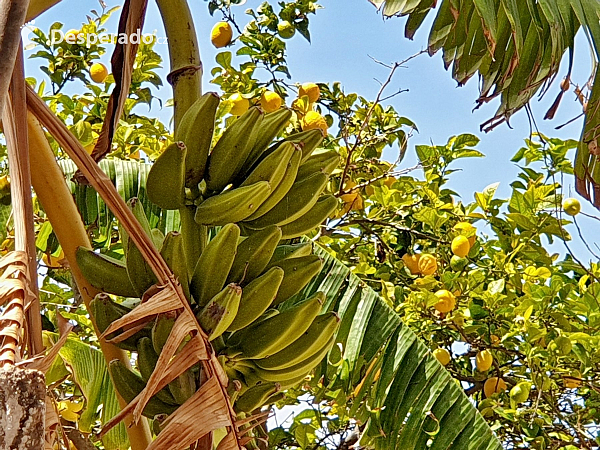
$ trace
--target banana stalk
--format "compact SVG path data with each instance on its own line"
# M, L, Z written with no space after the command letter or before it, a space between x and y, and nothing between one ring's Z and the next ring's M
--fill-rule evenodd
M57 163L39 122L32 114L28 114L28 126L32 183L38 199L50 221L66 257L86 307L99 291L89 284L82 274L76 262L76 249L81 246L90 247L90 242L78 211L63 176L62 172ZM126 420L126 427L132 450L145 450L151 441L151 435L149 427L145 419L134 425L130 423L130 415ZM111 360L117 359L130 368L130 362L125 352L117 347L100 340L100 347L106 361L107 367ZM118 396L121 407L125 407L128 403ZM91 317L96 333L100 335L96 327L95 320Z

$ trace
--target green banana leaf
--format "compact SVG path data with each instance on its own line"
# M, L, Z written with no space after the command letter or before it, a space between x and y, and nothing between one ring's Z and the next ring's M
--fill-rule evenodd
M108 158L101 161L100 166L116 187L123 199L128 200L133 197L138 197L143 205L151 227L160 229L164 233L174 230L178 230L180 226L178 211L163 211L150 202L146 194L146 180L151 164L129 160L113 159ZM99 244L108 248L111 243L111 238L116 228L116 220L92 186L76 184L70 180L77 169L74 163L70 160L58 160L59 165L65 174L69 186L73 194L84 223L93 234L93 239Z
M343 361L338 370L333 372L325 360L317 371L317 378L324 377L324 385L341 386L345 392L353 392L361 384L350 413L368 424L361 445L371 445L380 450L411 449L501 450L502 446L463 390L419 339L400 319L391 307L373 290L366 285L343 264L321 247L316 246L315 253L323 258L324 264L320 274L297 296L303 298L320 290L327 295L325 309L338 311L342 321L335 341L343 346ZM371 365L375 368L366 374L366 368ZM378 380L374 375L377 370L379 374ZM431 439L431 447L426 446Z
M68 338L59 352L60 359L56 359L48 375L50 380L64 373L66 366L73 375L75 381L86 399L86 406L78 421L78 429L84 433L90 433L98 420L103 424L119 413L120 407L110 379L105 361L101 352L89 345L74 338ZM107 450L116 450L129 448L129 442L125 426L122 422L109 431L102 439L103 446ZM58 335L54 333L44 332L54 341L58 340Z
M494 117L482 124L482 129L488 131L509 120L512 115L526 105L539 90L543 95L558 73L564 56L569 51L564 63L568 66L567 77L571 76L576 35L581 29L587 38L594 61L593 70L600 59L600 3L596 0L445 0L369 0L386 16L406 16L405 36L411 40L430 12L437 8L435 19L429 31L428 50L431 55L442 49L446 69L452 68L452 77L461 85L467 82L473 75L478 74L480 79L480 94L476 104L481 105L500 95L500 105ZM600 170L597 163L598 147L595 137L598 119L598 94L600 79L592 73L594 83L586 111L586 121L575 163L578 192L600 209ZM553 118L564 94L561 90L544 118Z

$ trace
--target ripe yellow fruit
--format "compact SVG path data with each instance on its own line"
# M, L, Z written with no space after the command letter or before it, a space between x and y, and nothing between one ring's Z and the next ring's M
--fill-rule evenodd
M281 107L282 103L282 98L276 93L272 91L266 90L262 95L260 100L260 104L265 113L269 113L277 110Z
M278 32L281 38L285 39L289 39L293 37L295 34L296 30L294 25L288 21L283 21L279 22L278 27Z
M90 68L90 75L92 80L96 83L103 83L108 75L108 71L105 65L101 63L94 63Z
M530 391L530 385L526 382L522 382L513 387L510 391L509 395L512 400L517 403L521 403L527 401L529 397Z
M235 93L229 97L229 101L231 102L232 106L230 112L232 115L239 116L241 115L249 109L250 104L249 100L245 98L239 93Z
M328 130L328 126L326 121L324 117L316 111L309 111L305 116L302 122L302 127L303 131L314 129L321 129L326 135Z
M567 214L571 216L575 216L576 215L580 212L581 208L581 204L580 203L577 199L573 198L568 198L564 200L562 205L565 212Z
M493 363L493 356L490 351L486 349L477 353L476 358L476 364L477 370L481 372L485 372L489 370Z
M388 177L384 180L384 184L390 189L397 180L395 177L391 176L389 177Z
M83 402L75 403L67 400L63 401L57 403L59 413L61 417L71 422L76 422L80 416L77 413L81 411L83 407Z
M581 378L581 374L578 370L574 370L570 375L564 376L563 377L564 386L569 389L575 389L581 386L582 382L580 378Z
M217 48L221 48L229 45L232 39L233 34L233 30L231 26L228 22L221 21L221 22L216 23L211 32L211 41L213 45Z
M61 253L57 256L49 255L45 252L42 256L42 260L46 265L47 266L51 268L58 268L62 266L62 262L64 261L65 257L63 250L61 248Z
M454 255L463 258L467 256L470 250L470 244L467 238L461 235L459 235L453 239L451 245L451 249Z
M474 245L476 238L476 227L471 224L472 223L466 222L458 222L453 228L453 230L458 232L468 238L469 243L471 247Z
M492 397L491 396L496 393L499 393L507 389L507 385L505 381L501 378L495 377L490 377L485 381L484 386L484 393L486 398Z
M433 354L438 361L444 366L446 366L451 360L451 355L449 351L447 349L443 348L438 348L433 351Z
M416 254L412 255L407 254L403 255L402 260L407 268L408 268L412 275L416 275L420 274L419 264L420 256L422 255Z
M456 304L456 300L454 294L447 290L438 290L434 295L440 300L433 306L436 310L442 313L446 313L451 311L455 308Z
M70 29L72 30L67 31L64 36L64 40L69 44L76 44L80 33L80 31L75 29Z
M319 100L320 94L320 89L317 84L309 82L301 85L299 89L298 96L300 97L307 96L310 103L314 103Z
M431 275L437 271L437 259L433 255L424 253L420 257L418 263L419 272L423 275Z

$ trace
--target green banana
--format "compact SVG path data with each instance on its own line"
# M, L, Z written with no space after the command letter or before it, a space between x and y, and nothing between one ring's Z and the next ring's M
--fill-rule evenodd
M188 369L168 384L169 391L175 400L177 404L181 405L187 401L196 391L196 385L195 376L191 369Z
M295 147L295 151L288 164L282 181L271 193L268 197L246 220L250 221L262 216L278 204L281 199L283 199L292 187L295 181L301 158L301 151Z
M272 224L276 224L281 226L289 223L301 217L313 207L318 200L321 193L325 188L329 178L328 175L318 172L306 178L295 182L289 191L273 208L263 215L251 221L245 222L249 228L260 229Z
M154 349L156 353L160 355L162 349L166 343L174 324L177 316L173 313L165 313L157 316L154 322L151 332L151 338Z
M284 270L278 267L274 267L245 286L243 290L237 314L227 330L231 332L240 330L251 324L261 316L269 307L276 296L278 290L284 275Z
M302 163L298 171L297 179L301 179L306 178L314 173L321 172L329 175L336 169L340 162L340 157L338 153L332 149L328 151L323 151L312 155Z
M221 292L217 293L197 315L198 322L202 328L207 333L209 341L211 341L222 335L228 328L234 320L238 311L242 294L242 289L236 284L230 282Z
M304 131L291 135L284 139L284 142L291 142L297 144L301 147L302 151L302 161L304 161L310 157L313 152L317 149L324 139L324 135L321 129L313 129L312 130Z
M237 252L227 278L227 282L235 282L241 284L252 281L264 271L266 266L269 262L281 238L281 232L279 227L273 225L251 235L243 241L237 247Z
M164 239L164 243L160 251L161 255L180 283L183 291L187 299L190 300L189 280L188 269L182 233L174 231L170 231Z
M141 376L145 383L147 382L155 369L159 356L155 351L151 339L148 337L143 337L137 341L137 353L138 351L137 365ZM167 388L163 388L159 392L155 394L158 399L168 404L176 405L178 404Z
M164 233L160 230L156 228L153 228L150 233L152 241L155 247L159 249L162 248L165 238L165 237Z
M275 266L283 269L285 274L282 282L280 286L276 297L272 304L274 307L301 291L321 269L322 265L322 261L317 255L307 255L309 256L280 260Z
M76 260L80 270L87 281L93 286L102 291L112 294L125 297L136 297L137 293L129 279L125 264L121 261L102 254L97 253L85 247L78 247L76 254Z
M235 188L204 200L196 209L195 220L198 224L210 226L216 226L239 222L251 216L268 197L271 193L271 187L267 181L261 181L252 185Z
M256 131L263 118L263 113L261 109L257 107L252 107L238 118L234 123L225 130L213 149L209 157L208 162L206 181L207 188L212 191L220 192L233 181L246 160L254 144L256 137Z
M103 293L98 293L90 303L89 308L90 313L93 318L100 333L102 333L115 321L119 319L132 310L115 302L107 295ZM131 351L136 350L136 345L137 341L140 337L149 336L150 332L149 328L144 328L135 334L116 344L118 347ZM107 340L113 339L121 333L118 331L106 336Z
M188 109L183 116L175 132L175 140L184 142L187 148L187 153L185 157L185 186L191 188L196 188L204 176L215 125L216 112L220 102L219 96L214 92L208 92L195 101Z
M185 169L186 147L183 142L175 142L167 147L157 159L152 166L148 174L146 182L146 190L149 200L162 209L171 210L177 209L183 206L185 201Z
M127 243L127 252L126 265L127 271L130 281L137 293L136 297L141 297L148 288L157 283L157 279L151 268L144 258L142 254L136 246L133 240L129 239Z
M193 205L187 205L179 209L180 222L181 224L180 231L183 236L184 247L188 266L188 271L190 278L193 273L197 262L202 252L202 250L208 235L206 227L197 223L194 218L196 207Z
M308 358L296 364L285 369L273 370L266 370L259 367L253 362L247 361L241 361L235 368L246 376L255 376L267 382L277 382L297 378L308 375L323 359L328 353L335 341L334 336L328 341L317 352Z
M136 197L132 197L127 201L127 205L141 226L144 232L151 237L154 244L156 242L152 231L142 203L140 199ZM122 243L125 260L127 259L127 253L128 249L129 237L127 233L120 223L118 225L119 233Z
M262 369L273 370L279 370L291 367L309 358L320 351L324 345L328 343L337 330L340 320L338 315L334 312L329 312L318 316L317 316L306 332L298 339L279 352L267 358L261 359L256 361L256 365Z
M143 379L138 374L127 368L120 360L114 360L109 363L109 371L115 387L120 396L126 401L130 402L144 389L146 385ZM148 418L152 418L157 415L162 414L172 414L178 406L170 405L160 400L154 395L149 401L144 409L142 414Z
M237 244L240 233L239 227L234 224L226 224L218 233L207 245L200 257L194 270L190 283L190 291L194 299L199 306L203 307L218 293L223 289L237 253Z
M285 244L277 246L269 263L265 269L266 270L275 265L278 261L286 259L290 259L308 255L312 254L313 248L313 243L309 241L310 242L303 242L295 244Z
M269 398L280 391L280 385L277 383L263 383L263 384L249 388L241 395L237 399L234 405L234 409L238 412L250 412L265 405Z
M289 162L295 151L294 144L286 143L281 145L278 149L261 161L250 173L242 183L241 186L245 186L253 184L260 181L268 181L273 191L283 180Z
M336 197L332 195L321 196L314 206L302 216L293 221L282 226L282 239L290 239L304 235L312 231L319 226L336 210L339 205L339 203Z
M246 167L252 167L255 162L260 158L274 138L278 135L289 122L292 116L292 110L285 108L281 108L273 112L266 114L259 128L256 140L246 162Z
M308 328L321 309L324 299L323 293L319 292L301 303L281 312L275 316L245 328L232 335L228 344L238 348L241 352L242 358L258 359L267 357L276 353L299 338Z

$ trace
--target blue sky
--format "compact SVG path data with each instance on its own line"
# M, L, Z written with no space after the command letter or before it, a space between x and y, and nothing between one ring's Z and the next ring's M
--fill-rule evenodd
M410 151L402 165L407 168L415 163L414 144L444 144L450 136L462 133L474 133L482 139L478 147L487 157L460 162L461 172L453 175L450 187L462 195L465 202L471 202L473 193L492 183L500 182L498 196L505 197L510 194L510 184L519 170L510 160L530 133L529 124L524 110L518 113L511 120L512 130L504 124L486 135L479 131L480 124L494 115L498 103L494 102L472 112L479 91L476 78L459 89L448 72L444 71L440 53L432 57L423 55L408 63L408 68L398 70L389 88L389 94L401 88L410 90L389 100L398 112L414 121L421 131L413 137L409 144ZM355 92L373 100L389 71L373 61L371 57L386 63L400 61L424 48L427 40L427 30L434 16L432 13L412 42L403 37L404 19L395 18L384 21L368 0L319 0L323 8L310 18L311 45L298 34L288 42L288 61L293 82L341 82L347 92ZM557 118L550 122L541 119L559 91L557 84L541 102L534 100L532 107L539 129L550 137L578 139L582 124L581 119L560 130L554 128L578 115L582 110L572 94L564 97ZM194 0L190 3L196 25L204 67L203 90L211 90L210 73L217 51L210 43L210 29L221 17L208 15L207 1ZM59 5L36 20L35 25L46 31L53 21L65 23L64 29L79 28L90 9L100 9L97 0L64 0ZM590 74L589 49L581 34L578 40L574 79L582 85ZM144 32L157 31L158 36L164 35L159 14L154 2L150 0ZM243 12L250 7L255 8L262 2L255 0L248 0L245 5L233 8L240 25L246 24L249 18ZM168 72L167 45L157 45L155 49L165 58L164 68L160 72L164 80ZM572 243L577 254L585 260L592 258L578 238ZM32 59L27 62L27 75L41 77L37 68L41 60ZM579 217L585 235L591 237L595 221ZM160 110L156 104L150 113L167 121L170 116L170 109ZM163 99L171 98L170 86L165 86L155 94ZM116 12L106 26L111 33L116 31L118 17ZM565 188L575 196L572 179L565 179ZM582 200L584 212L596 213L591 206ZM108 67L111 47L102 60ZM121 4L116 0L106 0L109 7ZM389 159L394 159L396 149L385 153ZM570 225L569 232L576 234L574 227ZM563 247L554 247L553 251L562 251Z

